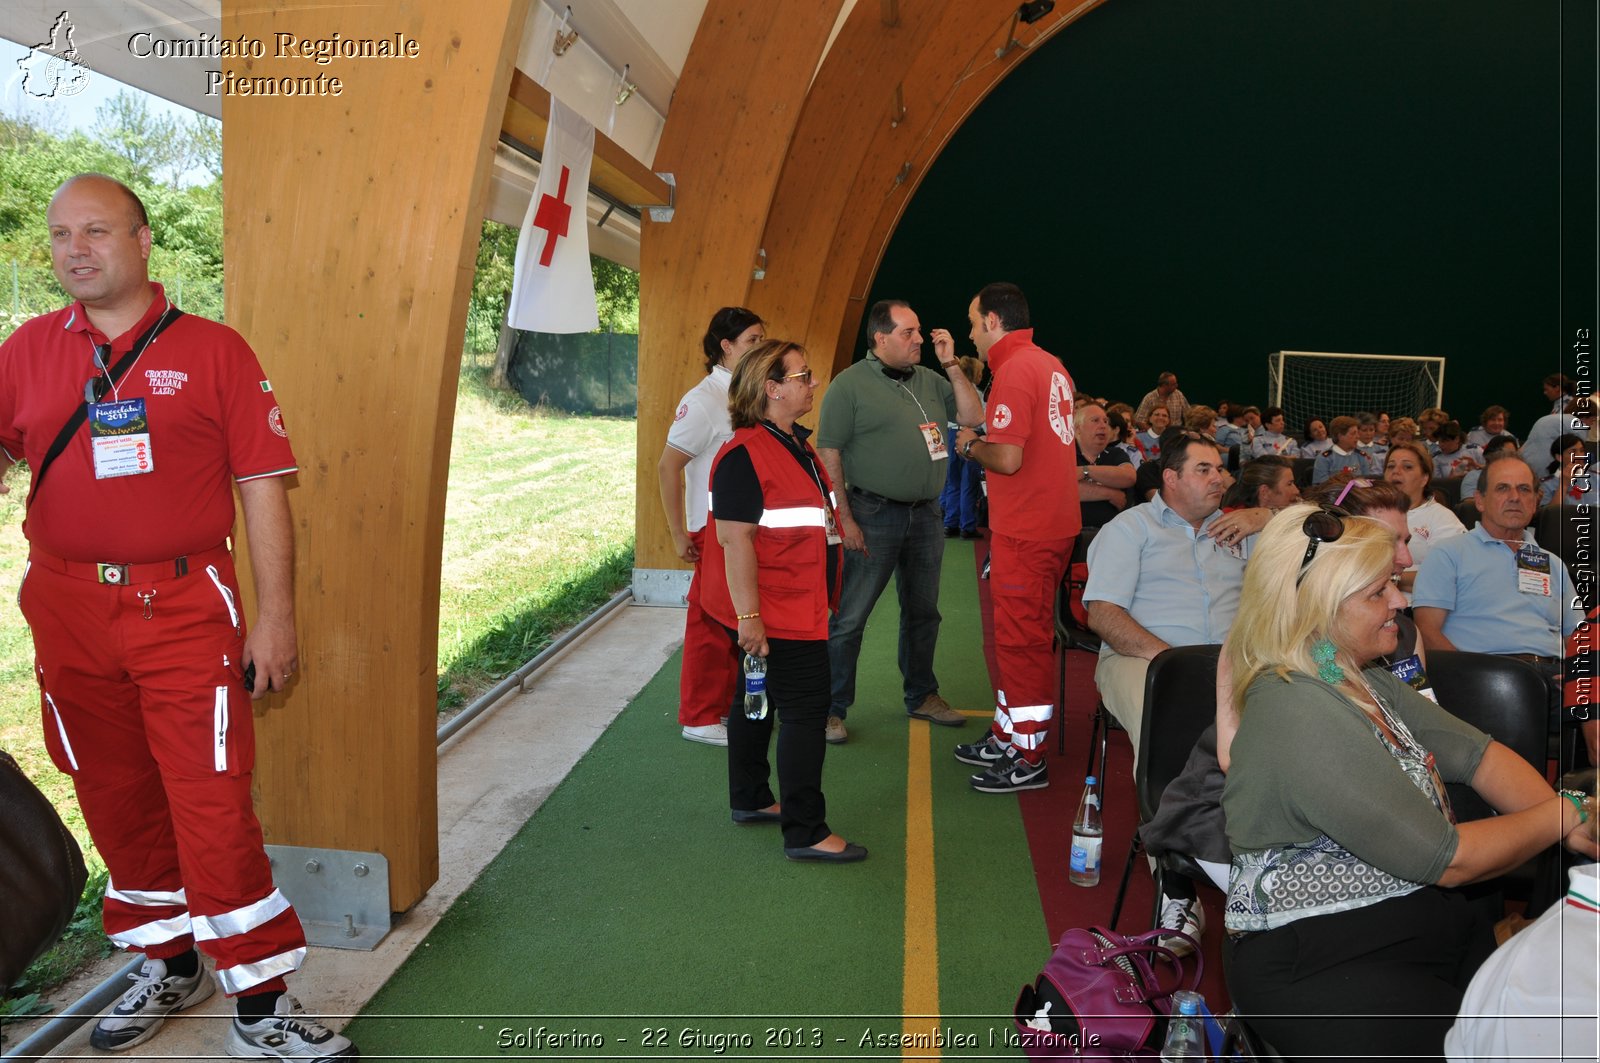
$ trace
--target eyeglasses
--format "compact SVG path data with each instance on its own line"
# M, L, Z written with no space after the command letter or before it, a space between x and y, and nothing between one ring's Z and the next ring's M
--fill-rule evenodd
M811 370L808 369L803 371L787 374L781 378L781 382L785 382L795 379L799 379L807 383L811 382L813 374Z
M1309 540L1296 581L1296 588L1301 584L1321 544L1335 542L1341 538L1345 528L1344 519L1350 516L1347 511L1337 506L1323 505L1317 510L1307 515L1300 530Z

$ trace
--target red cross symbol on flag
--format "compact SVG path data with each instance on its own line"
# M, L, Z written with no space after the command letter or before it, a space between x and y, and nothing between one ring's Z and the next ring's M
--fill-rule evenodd
M557 195L553 197L548 194L542 196L534 218L533 225L546 231L547 236L538 261L541 266L550 266L558 239L567 235L572 208L566 201L570 171L569 167L562 165Z

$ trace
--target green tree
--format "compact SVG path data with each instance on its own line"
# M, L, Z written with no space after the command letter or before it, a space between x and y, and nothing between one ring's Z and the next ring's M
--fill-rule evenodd
M152 114L144 94L121 91L96 109L96 135L104 145L123 159L134 173L148 180L163 180L173 187L177 186L190 157L190 139L187 128L171 115Z

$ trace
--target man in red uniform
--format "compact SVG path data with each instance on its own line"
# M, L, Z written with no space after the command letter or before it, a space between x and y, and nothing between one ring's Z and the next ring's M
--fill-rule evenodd
M283 981L305 958L305 940L296 913L274 885L250 795L254 745L249 700L285 688L297 666L292 583L292 528L284 480L296 467L270 383L244 339L221 324L182 314L147 277L152 235L143 205L129 188L103 175L84 173L61 184L47 211L55 275L74 303L25 323L0 349L0 440L5 466L26 458L33 474L24 528L31 550L19 602L33 632L46 745L57 768L72 777L90 833L110 872L102 919L112 941L147 957L132 987L94 1029L94 1048L126 1050L152 1037L168 1014L201 1002L214 990L195 945L214 960L216 977L237 1007L225 1043L229 1055L282 1058L355 1057L353 1044L302 1013ZM229 545L235 482L242 500L259 601L257 622L246 635Z
M984 793L1006 793L1048 786L1044 747L1053 710L1053 606L1081 524L1074 443L1072 383L1059 360L1034 344L1027 301L1017 286L998 282L984 287L968 308L972 342L994 372L988 401L986 437L964 429L957 438L958 452L987 470L992 541L990 575L996 661L1000 680L992 729L981 741L956 746L956 759L986 769L970 778L973 788Z

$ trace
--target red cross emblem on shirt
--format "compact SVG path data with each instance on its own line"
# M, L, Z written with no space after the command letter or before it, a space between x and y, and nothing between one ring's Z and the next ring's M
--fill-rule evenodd
M561 171L557 196L546 194L542 196L534 218L533 225L546 231L547 237L538 262L542 266L550 266L558 239L567 235L572 208L566 201L570 169L563 164Z

